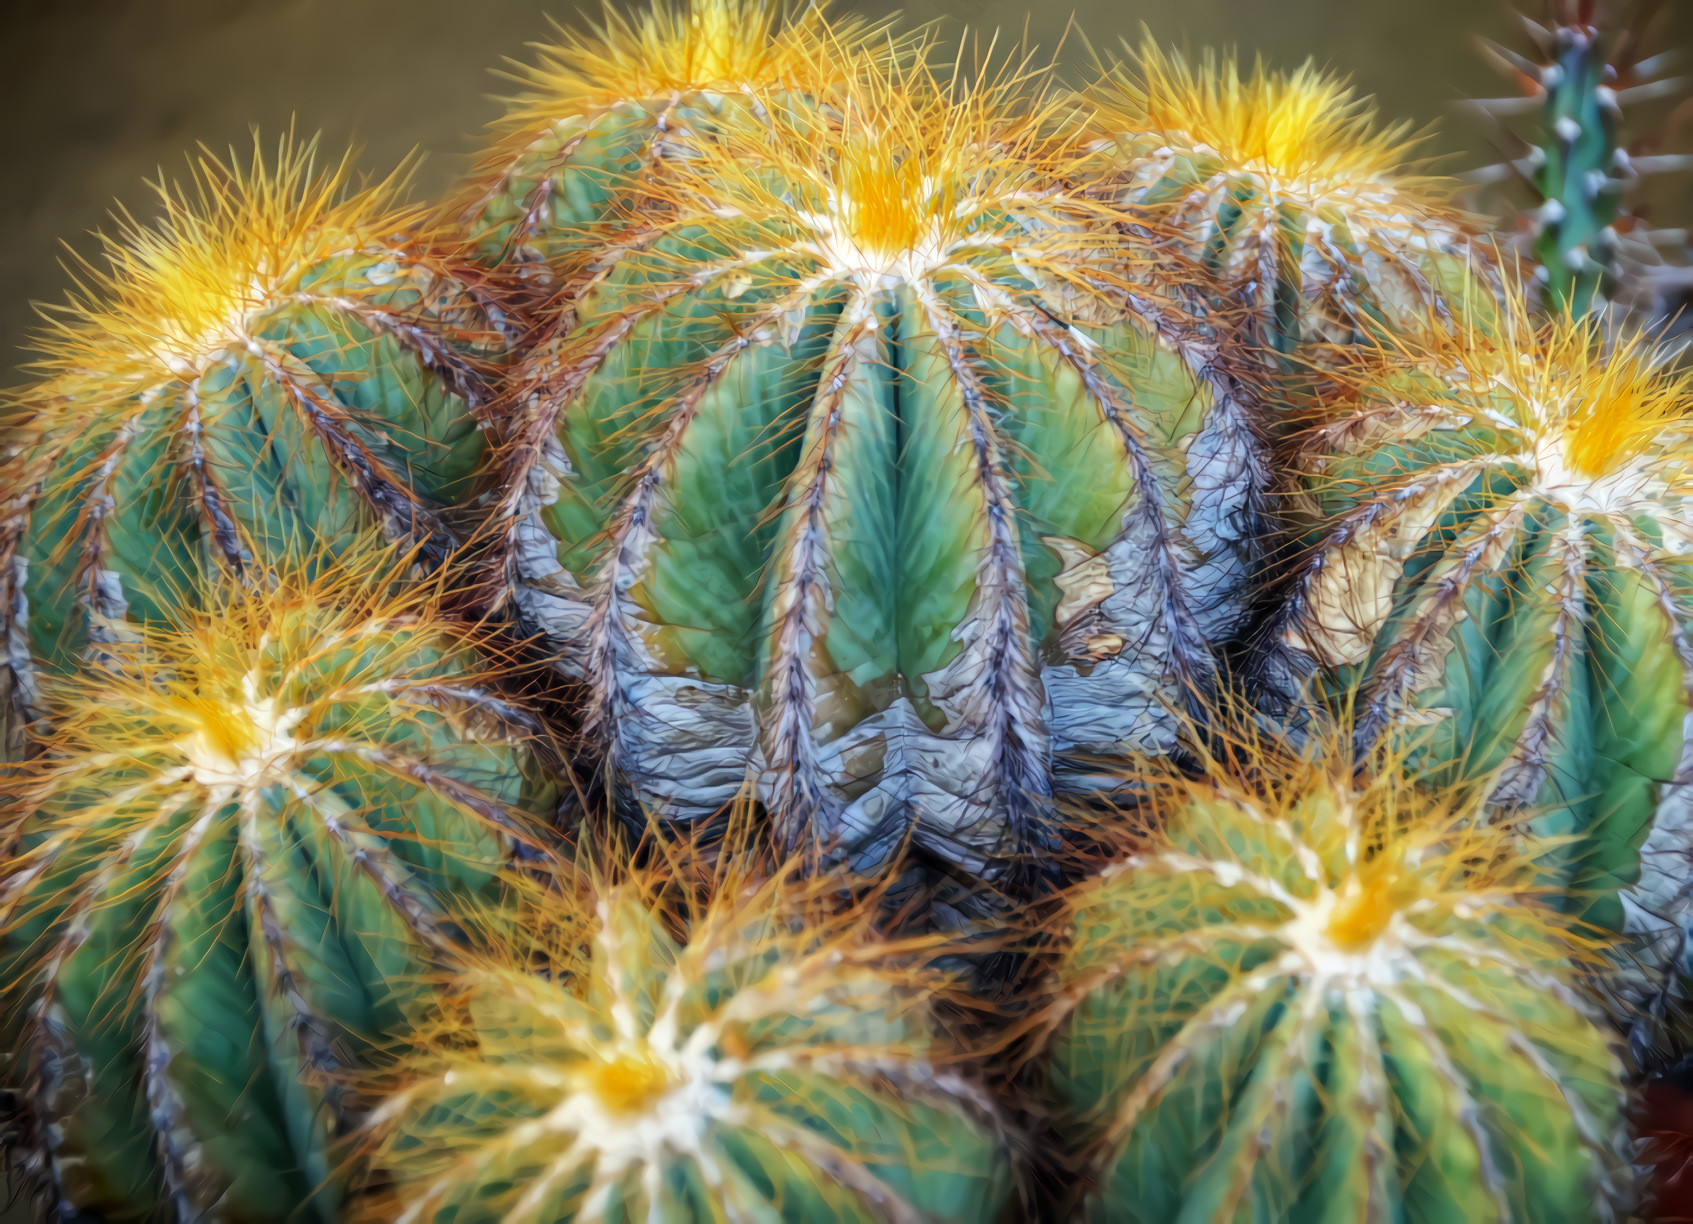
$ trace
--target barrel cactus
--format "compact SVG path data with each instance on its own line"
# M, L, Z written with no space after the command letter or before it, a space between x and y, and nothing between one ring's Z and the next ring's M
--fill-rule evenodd
M365 1203L372 1220L482 1222L526 1220L705 1222L744 1219L803 1221L992 1221L1009 1197L1011 1154L993 1109L970 1084L934 1062L925 984L899 961L914 952L870 940L867 910L836 911L824 890L779 880L727 887L690 922L682 945L650 890L631 882L601 890L592 922L566 912L544 923L557 932L592 927L585 958L568 947L542 960L550 972L538 975L531 931L513 932L515 956L472 963L451 988L464 1011L444 1018L435 1050L419 1054L372 1118L373 1162L390 1191Z
M1541 834L1560 838L1546 864L1581 913L1612 928L1623 918L1617 890L1633 882L1663 783L1675 776L1682 751L1693 657L1687 641L1689 407L1693 407L1693 377L1667 363L1669 354L1639 336L1602 344L1582 321L1530 325L1519 301L1504 328L1468 330L1417 373L1380 378L1311 437L1304 461L1306 485L1328 517L1265 639L1258 675L1274 698L1357 683L1356 736L1361 749L1391 729L1420 724L1424 766L1486 780L1500 815L1524 813Z
M575 305L577 328L530 355L504 461L504 528L512 591L524 619L556 640L566 672L586 684L584 731L629 804L684 821L716 810L753 784L783 846L833 844L874 859L911 828L919 849L979 872L1021 859L1037 847L1053 794L1105 785L1098 758L1172 748L1181 707L1207 687L1213 669L1207 643L1235 627L1244 601L1264 477L1247 387L1229 373L1213 339L1129 271L1135 250L1125 228L1072 200L1033 168L1052 152L1010 85L952 87L921 62L856 82L836 98L834 119L771 102L759 123L729 128L666 176L665 239L627 257Z
M1513 1221L1541 1224L1622 1218L1627 1207L1619 1060L1572 985L1571 960L1582 957L1554 912L1522 896L1533 874L1507 832L1489 824L1464 792L1421 792L1398 779L1398 766L1360 778L1344 743L1292 763L1252 759L1256 783L1176 780L1151 787L1160 830L1135 852L1076 889L1058 1002L1049 1009L1051 1102L1092 1183L1080 1219L1140 1222Z
M1406 167L1416 141L1405 124L1382 126L1372 105L1339 77L1305 66L1291 73L1242 69L1235 58L1208 53L1194 61L1147 40L1126 63L1110 67L1083 99L1092 114L1086 128L1115 170L1106 191L1121 203L1154 209L1180 251L1213 267L1228 288L1231 302L1246 312L1249 339L1266 350L1289 355L1305 341L1353 342L1448 324L1466 303L1487 298L1494 278L1490 248L1451 201L1452 187Z
M29 1157L44 1193L63 1216L80 1209L110 1221L160 1218L243 1220L336 1219L331 1143L349 1121L344 1076L424 1010L428 976L457 943L445 903L455 896L492 904L514 853L540 853L540 825L522 813L546 800L532 757L533 720L492 692L471 643L436 617L422 595L394 595L365 578L335 577L325 561L323 575L242 587L228 580L180 630L146 626L117 662L53 680L46 690L53 731L13 781L15 804L0 831L0 1030L7 1086L23 1097L35 1139Z
M35 716L32 652L57 668L95 644L128 638L137 622L168 621L212 569L244 570L257 560L353 539L371 525L427 544L427 559L438 561L457 540L438 510L463 495L485 444L475 417L488 393L481 362L498 337L473 280L464 280L397 199L396 182L350 191L347 164L321 170L311 146L284 142L268 165L256 152L246 167L202 161L192 187L160 188L162 219L148 227L131 221L105 245L108 267L86 269L83 289L41 340L40 383L24 392L0 483L0 615L4 615L14 724Z
M607 7L602 22L588 33L559 28L556 42L540 46L536 63L514 74L524 92L512 101L459 204L477 258L533 281L535 290L550 288L571 257L606 256L619 242L638 247L656 234L644 221L644 189L649 179L726 123L762 113L766 107L820 101L863 65L857 59L898 49L884 26L847 17L829 21L819 6L794 7L781 0L701 0L675 5L661 0L637 16ZM593 227L609 223L627 230L614 241Z

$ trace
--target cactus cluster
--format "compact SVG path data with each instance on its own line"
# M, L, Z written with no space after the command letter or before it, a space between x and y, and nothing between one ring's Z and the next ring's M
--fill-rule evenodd
M545 47L467 184L438 207L406 203L399 177L362 187L294 141L163 189L160 221L125 224L50 330L0 437L0 587L6 655L0 858L0 1156L40 1214L56 1220L761 1221L1616 1221L1653 1205L1629 1166L1638 1140L1675 1150L1658 1120L1630 1132L1631 1089L1686 1043L1693 883L1679 779L1693 682L1692 381L1666 343L1587 301L1612 289L1569 207L1536 279L1342 77L1138 45L1078 86L1026 61L965 70L926 36L766 0L662 2ZM1567 67L1539 81L1559 113L1609 113L1605 72ZM1603 193L1579 140L1547 175Z

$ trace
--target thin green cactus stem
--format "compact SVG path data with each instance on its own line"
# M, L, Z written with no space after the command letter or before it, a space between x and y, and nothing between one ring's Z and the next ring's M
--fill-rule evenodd
M1605 38L1596 25L1578 21L1558 24L1554 29L1553 61L1538 70L1545 96L1542 114L1542 138L1532 179L1542 201L1534 215L1535 233L1533 249L1547 309L1582 316L1616 289L1617 241L1614 227L1623 203L1624 184L1618 162L1626 160L1619 143L1621 112L1611 86L1616 76L1608 61Z

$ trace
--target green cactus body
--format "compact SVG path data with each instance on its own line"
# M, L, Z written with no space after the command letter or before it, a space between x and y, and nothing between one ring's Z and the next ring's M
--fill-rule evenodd
M1653 176L1693 169L1693 157L1659 151L1675 142L1675 107L1666 105L1670 118L1659 127L1648 119L1655 100L1674 99L1684 82L1661 75L1674 63L1674 54L1653 54L1654 44L1662 44L1669 6L1658 3L1596 3L1592 0L1547 0L1545 24L1525 19L1532 50L1526 56L1493 42L1483 43L1488 59L1523 90L1524 97L1478 100L1472 107L1497 123L1496 133L1521 144L1523 156L1473 173L1474 182L1520 184L1532 205L1524 209L1519 241L1525 258L1531 262L1540 305L1550 313L1583 316L1614 303L1623 313L1639 307L1662 323L1664 301L1653 302L1655 280L1667 270L1658 247L1677 245L1679 231L1654 231L1645 185ZM1517 123L1516 115L1533 116L1534 123Z
M1615 39L1593 22L1592 6L1560 1L1547 7L1554 19L1546 28L1529 22L1539 63L1490 42L1484 46L1496 64L1539 100L1539 130L1526 136L1527 156L1484 177L1513 177L1525 181L1537 204L1530 215L1530 254L1538 266L1533 270L1546 307L1554 314L1584 315L1617 289L1619 245L1615 225L1622 213L1625 193L1635 175L1621 141L1621 112L1615 91L1619 74L1609 58ZM1516 99L1478 102L1484 114L1503 106L1514 111Z
M568 1220L588 1224L705 1224L718 1220L992 1222L1005 1205L1012 1182L1010 1157L990 1106L977 1090L930 1061L926 991L865 942L863 921L784 912L778 887L727 891L693 922L688 943L679 947L638 887L627 885L604 892L586 960L572 976L542 977L528 971L528 957L471 967L457 987L468 1015L447 1025L444 1052L410 1069L393 1098L374 1114L375 1167L392 1180L394 1196L367 1204L368 1219L473 1224L518 1219Z
M426 970L454 943L441 903L450 896L493 899L514 847L535 844L517 805L544 798L531 776L526 717L486 691L470 647L418 602L282 579L268 595L230 590L230 601L181 632L150 629L122 654L122 670L55 682L48 692L56 730L21 773L22 802L4 832L0 890L0 1002L9 1086L23 1095L34 1127L36 1172L58 1203L114 1221L157 1218L237 1221L335 1219L330 1143L345 1124L342 1080L423 1008Z
M435 510L463 495L485 445L474 416L487 392L474 354L493 334L474 291L404 229L417 219L395 209L386 186L342 198L346 171L318 174L310 150L284 145L273 167L202 166L198 197L165 191L165 219L153 230L135 226L107 245L111 265L44 342L46 380L25 394L18 452L3 474L9 490L0 531L0 599L6 613L13 710L28 719L35 703L31 655L58 669L92 645L132 637L136 623L171 622L214 568L235 570L322 544L340 547L374 524L396 537L427 541L426 556L438 560L455 539Z
M498 126L503 134L486 155L461 207L478 257L523 276L544 291L558 274L570 275L572 258L604 259L608 248L639 247L655 235L643 222L645 190L669 159L686 158L696 143L711 140L722 124L743 121L770 106L805 106L869 63L856 62L879 35L891 52L884 26L851 19L829 22L818 8L791 9L779 0L695 0L672 7L662 1L635 19L607 10L605 23L588 37L560 29L558 43L540 48L539 62L517 77L527 88ZM618 235L608 241L608 223Z
M1124 238L1045 198L1009 97L946 92L916 68L850 93L839 125L818 132L809 114L774 110L756 127L672 171L669 235L582 295L576 331L532 355L506 470L505 518L515 600L526 619L558 640L565 670L588 684L587 732L634 803L680 820L712 812L754 783L785 845L814 841L885 850L913 824L920 846L973 868L1033 850L1052 792L1104 785L1097 759L1171 748L1179 706L1209 680L1206 640L1227 634L1240 615L1264 478L1246 397L1207 335L1135 284L1102 290L1125 264Z
M1445 326L1493 294L1491 254L1439 183L1400 170L1415 140L1404 125L1378 130L1373 109L1340 80L1306 66L1291 74L1242 73L1234 59L1207 54L1196 67L1148 42L1141 47L1132 66L1117 67L1084 101L1095 111L1088 127L1107 142L1105 156L1118 167L1108 191L1123 204L1152 209L1184 255L1207 264L1223 281L1235 306L1245 311L1251 341L1286 358L1306 342L1353 343Z
M1543 140L1532 181L1542 201L1536 215L1533 253L1539 264L1549 307L1554 311L1581 314L1591 309L1599 294L1614 289L1617 240L1613 226L1621 210L1624 182L1618 170L1620 112L1609 84L1610 72L1603 43L1595 26L1583 23L1557 24L1552 33L1555 62L1538 73L1544 95Z
M1624 1218L1621 1066L1571 983L1570 949L1546 910L1517 899L1526 875L1504 835L1418 797L1394 778L1354 787L1350 754L1340 750L1326 767L1305 763L1262 795L1176 783L1158 834L1140 851L1077 889L1050 1054L1050 1085L1067 1141L1085 1154L1093 1184L1079 1218L1152 1224L1252 1221L1256 1224L1511 1222L1553 1224Z
M1624 917L1617 891L1634 883L1663 782L1675 776L1681 754L1693 657L1686 642L1689 533L1685 415L1693 387L1642 340L1601 351L1583 324L1564 322L1535 335L1519 318L1516 337L1493 342L1476 333L1423 374L1379 390L1317 434L1306 461L1306 485L1328 513L1325 527L1266 641L1258 676L1282 699L1296 695L1320 667L1316 690L1355 683L1359 748L1392 728L1416 727L1425 768L1487 782L1496 811L1526 814L1536 832L1565 839L1545 855L1550 877L1570 890L1569 906L1602 926L1617 928Z

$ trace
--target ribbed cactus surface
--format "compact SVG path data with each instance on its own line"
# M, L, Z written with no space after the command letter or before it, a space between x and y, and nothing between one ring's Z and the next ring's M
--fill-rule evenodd
M1207 333L1177 311L1156 283L1133 280L1134 250L1114 218L1072 203L1032 167L1049 149L1009 87L949 88L921 63L858 82L838 95L833 119L772 104L758 122L728 130L668 174L662 239L629 256L571 305L577 326L531 355L504 465L508 556L519 610L558 642L566 671L587 683L586 731L629 803L683 820L716 810L752 784L785 845L836 844L874 857L912 827L920 847L976 870L1034 849L1054 793L1101 785L1097 759L1172 747L1178 710L1210 681L1209 642L1234 628L1243 606L1264 477L1246 394Z
M192 189L161 189L163 218L148 227L130 222L106 247L107 267L87 269L84 290L43 339L42 381L25 393L15 421L0 524L0 615L5 615L12 704L26 720L35 704L30 652L59 666L90 645L131 637L136 622L170 621L213 570L235 571L321 543L340 546L371 525L427 543L434 561L455 541L438 511L463 495L485 442L473 414L488 394L476 357L499 339L475 291L417 231L418 214L396 205L392 184L350 192L346 166L320 171L309 148L284 144L274 159L234 168L204 161Z
M1393 729L1416 728L1427 753L1424 769L1454 765L1464 777L1487 780L1497 810L1525 814L1538 832L1567 839L1547 851L1547 868L1571 890L1570 904L1604 926L1621 924L1618 888L1632 883L1662 786L1679 768L1693 659L1687 643L1689 410L1693 383L1645 339L1603 344L1579 321L1533 327L1519 304L1492 329L1473 328L1418 371L1381 379L1312 436L1304 462L1305 484L1325 517L1315 546L1267 638L1261 676L1290 697L1315 666L1358 686L1356 737L1361 748Z
M1101 155L1116 167L1108 192L1122 202L1154 208L1179 250L1213 268L1227 287L1232 304L1245 313L1250 342L1287 355L1306 341L1348 343L1416 332L1452 319L1469 298L1490 293L1490 250L1472 223L1451 205L1451 187L1407 168L1416 141L1405 124L1382 126L1372 105L1341 79L1308 65L1290 73L1273 73L1259 64L1247 73L1233 57L1208 53L1192 60L1147 40L1128 63L1114 67L1084 97L1087 129L1103 144Z
M346 1122L344 1077L424 1011L430 967L454 945L448 898L495 900L507 861L536 835L523 807L545 798L526 745L530 720L490 692L470 644L434 618L421 596L392 597L367 580L280 578L264 593L231 585L180 630L149 629L113 663L48 687L53 732L15 781L20 801L0 829L0 1009L8 1087L23 1096L33 1138L29 1159L48 1203L114 1220L331 1220L337 1218L330 1145Z
M1360 783L1345 746L1325 758L1257 771L1261 785L1178 781L1158 790L1159 831L1139 850L1076 889L1071 947L1060 968L1049 1076L1064 1139L1092 1179L1080 1219L1190 1224L1223 1220L1278 1223L1498 1221L1544 1224L1623 1218L1626 1182L1622 1162L1620 1065L1572 984L1571 947L1546 909L1520 894L1531 873L1506 835L1482 823L1474 803L1419 795L1393 772Z
M374 1115L375 1166L391 1180L392 1196L370 1203L370 1218L410 1222L550 1220L700 1224L721 1220L989 1222L1009 1196L1011 1160L990 1104L967 1082L934 1063L923 983L898 961L915 950L869 943L865 911L831 915L825 891L779 881L726 889L689 923L684 945L652 894L632 883L601 891L584 954L547 957L552 973L535 974L529 932L513 938L522 956L473 964L452 986L463 1012L443 1023L439 1052L414 1063L411 1077ZM569 932L567 914L543 925Z

